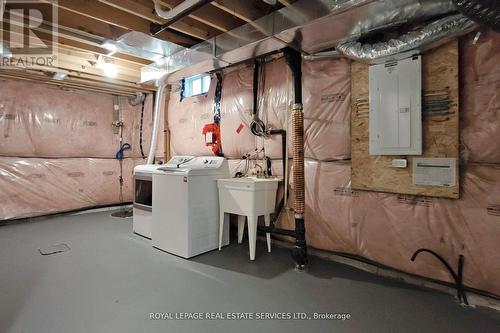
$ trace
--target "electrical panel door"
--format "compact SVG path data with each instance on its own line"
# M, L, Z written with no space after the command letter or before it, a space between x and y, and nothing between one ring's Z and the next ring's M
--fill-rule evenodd
M369 121L369 134L370 140L369 149L370 155L422 155L421 85L421 55L416 55L402 60L369 66L369 102L370 106Z

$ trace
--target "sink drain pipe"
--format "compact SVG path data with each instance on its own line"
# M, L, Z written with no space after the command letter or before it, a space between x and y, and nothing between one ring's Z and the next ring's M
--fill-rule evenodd
M304 214L305 208L304 163L304 116L302 104L302 75L301 68L302 60L301 53L291 48L286 47L283 51L287 63L292 73L293 79L293 88L294 92L293 97L292 118L293 160L293 180L295 197L294 208L295 230L290 230L275 228L273 220L273 227L260 227L258 231L290 236L295 238L295 245L292 252L292 256L298 271L302 271L306 269L308 261L307 256L307 246L305 236L305 231ZM261 65L257 59L254 63L254 80L253 84L254 100L254 104L253 119L251 129L253 134L257 136L276 135L282 135L282 148L283 168L284 176L286 173L286 145L287 139L286 130L266 130L265 126L258 117L258 90L261 72ZM279 212L283 207L283 203L280 203ZM279 218L279 213L275 218Z
M294 98L292 110L293 146L293 181L295 197L294 206L295 230L295 246L291 255L295 261L297 270L305 270L307 263L307 248L305 236L305 225L304 221L305 201L304 155L304 114L302 104L302 85L301 56L300 52L290 48L285 48L284 53L286 61L292 72L294 92L293 93Z

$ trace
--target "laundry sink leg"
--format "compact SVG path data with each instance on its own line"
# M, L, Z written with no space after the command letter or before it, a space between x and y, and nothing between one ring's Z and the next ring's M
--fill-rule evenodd
M247 218L243 215L238 215L238 244L241 244L243 239L244 230L245 222L245 218Z

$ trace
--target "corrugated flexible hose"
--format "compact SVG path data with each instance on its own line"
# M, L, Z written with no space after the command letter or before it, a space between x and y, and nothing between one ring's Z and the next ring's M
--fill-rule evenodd
M295 197L294 206L296 214L304 214L305 208L305 196L304 194L305 190L304 185L305 183L304 176L304 113L300 104L295 104L292 111L293 141L293 180Z

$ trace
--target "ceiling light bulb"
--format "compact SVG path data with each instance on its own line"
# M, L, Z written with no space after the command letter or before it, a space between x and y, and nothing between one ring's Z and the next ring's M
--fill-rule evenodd
M62 80L67 76L67 73L63 72L54 72L52 79L61 81Z
M110 51L115 52L116 52L118 48L117 47L115 43L111 41L104 42L106 43L101 44L102 47Z
M96 64L95 63L95 67L101 69L104 73L105 76L110 77L114 77L118 74L118 70L114 63L114 59L107 58L100 56Z
M118 72L116 67L114 64L110 63L104 63L102 66L102 68L104 72L105 75L112 78L116 76Z

